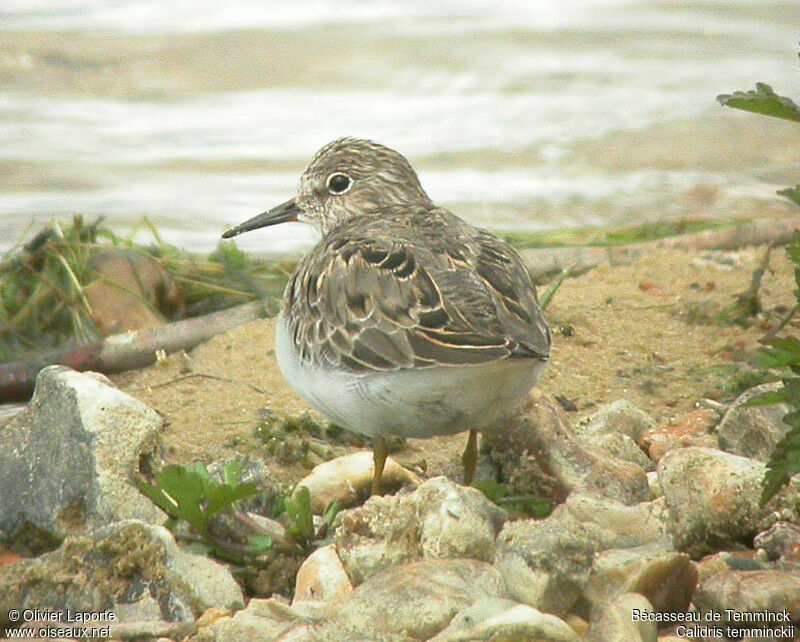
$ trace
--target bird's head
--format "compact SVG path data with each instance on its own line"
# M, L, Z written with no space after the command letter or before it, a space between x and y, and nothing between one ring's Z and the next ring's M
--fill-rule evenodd
M346 221L356 217L375 217L393 205L431 203L421 186L418 177L406 158L394 150L368 140L352 138L342 138L329 143L317 152L301 176L295 197L227 231L222 236L228 238L247 231L287 221L298 221L310 224L324 234Z

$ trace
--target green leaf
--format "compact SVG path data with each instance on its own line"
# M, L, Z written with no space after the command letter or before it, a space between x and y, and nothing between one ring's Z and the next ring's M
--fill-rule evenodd
M791 99L775 94L771 87L763 83L756 83L756 89L745 92L737 91L732 94L719 95L717 99L722 105L742 110L788 120L800 123L800 108Z
M210 516L229 508L234 502L259 492L257 487L254 483L238 484L221 484L211 479L206 468L202 463L187 467L172 465L167 466L156 475L156 485L140 484L140 490L173 519L186 521L202 536L207 536L207 521ZM230 476L236 469L230 469L225 472Z
M541 296L539 302L541 309L545 310L568 274L569 270L564 268L549 285L545 292Z
M788 483L792 476L800 472L800 420L796 424L776 446L767 465L767 470L762 483L762 494L760 500L762 506L768 502L780 489L784 485Z
M794 365L800 365L800 340L794 337L786 337L788 338L775 339L768 341L766 347L761 348L755 359L757 364L762 367L779 368Z
M539 519L547 517L553 511L553 504L545 500L527 496L507 496L500 499L496 502L499 506L523 513Z
M800 428L800 411L792 411L783 416L783 422L789 425L790 429L795 429ZM800 434L789 436L789 442L796 447L800 447ZM796 398L794 399L800 402L800 399Z
M156 475L157 485L170 497L177 503L177 511L176 518L186 520L197 529L201 531L205 529L205 522L200 505L204 495L203 480L195 470L186 468L176 465L168 465Z
M796 377L792 377L781 380L782 381L787 392L789 402L796 407L800 409L800 378Z
M323 516L323 524L324 522L329 529L331 527L336 516L341 509L341 505L339 500L334 500L328 507L325 512Z
M258 492L257 486L253 483L246 483L233 486L226 484L216 485L207 489L207 503L205 509L206 514L210 516L219 512L230 506L237 501L253 495Z
M139 490L154 502L160 508L172 518L178 519L180 517L178 504L175 500L165 493L163 489L157 486L144 483L139 483Z
M790 258L796 267L800 268L800 230L795 230L790 244L787 248ZM799 185L798 187L794 189L800 189Z
M197 463L192 466L186 467L186 470L190 472L195 474L199 479L206 481L210 481L210 476L208 472L207 467L201 463ZM178 465L174 467L180 468Z
M777 194L785 197L792 201L796 204L800 205L800 185L796 185L798 186L782 189L777 191Z
M272 539L267 535L252 535L248 537L248 544L249 552L256 555L268 551L272 546Z
M309 543L314 537L313 516L310 500L310 492L307 487L303 486L297 491L296 498L289 497L285 499L286 510L292 521L289 531L296 539L302 543Z
M491 501L499 506L537 518L543 518L549 515L553 509L552 503L532 496L508 496L509 489L507 485L498 482L494 480L487 479L477 481L473 483L474 487L479 490Z

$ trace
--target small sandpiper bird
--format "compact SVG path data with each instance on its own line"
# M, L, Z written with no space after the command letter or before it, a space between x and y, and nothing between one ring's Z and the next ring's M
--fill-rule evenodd
M516 250L487 231L475 228L430 200L405 156L369 140L342 138L329 143L316 154L302 175L294 198L225 232L223 238L286 221L302 221L317 228L323 237L300 262L286 288L276 331L276 357L285 379L307 402L337 425L373 438L374 471L372 493L377 495L387 453L386 436L427 437L470 431L463 457L465 485L471 484L477 462L477 433L515 409L542 375L550 354L550 331L539 306L534 286Z

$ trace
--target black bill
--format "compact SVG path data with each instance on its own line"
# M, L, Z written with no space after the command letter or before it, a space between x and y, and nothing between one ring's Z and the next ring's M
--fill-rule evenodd
M233 237L245 232L285 222L297 220L297 215L303 210L295 203L294 199L291 199L238 225L225 231L221 236L226 239Z

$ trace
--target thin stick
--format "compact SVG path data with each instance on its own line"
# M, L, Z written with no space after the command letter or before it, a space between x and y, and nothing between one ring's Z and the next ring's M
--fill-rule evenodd
M136 390L156 388L170 385L185 380L196 377L200 377L217 380L230 383L235 383L249 387L261 394L265 394L264 390L248 382L232 378L224 377L206 373L192 373L190 374L180 375L166 381L155 384L137 387L132 390Z
M211 284L186 277L174 276L174 280L179 283L190 284L206 290L214 291L241 297L251 300L256 298L256 294L248 292Z
M45 366L57 364L65 365L79 371L92 370L104 373L113 373L151 365L156 359L156 351L163 350L168 353L190 349L215 335L237 326L266 316L261 302L251 302L222 311L199 317L179 321L150 329L110 336L105 339L62 351L41 355L25 361L0 364L0 402L25 400L30 396L39 370Z

